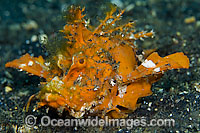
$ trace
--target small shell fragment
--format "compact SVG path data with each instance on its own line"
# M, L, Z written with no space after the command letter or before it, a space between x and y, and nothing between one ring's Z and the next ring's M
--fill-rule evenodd
M6 94L7 93L12 91L13 90L10 86L6 86L5 89Z

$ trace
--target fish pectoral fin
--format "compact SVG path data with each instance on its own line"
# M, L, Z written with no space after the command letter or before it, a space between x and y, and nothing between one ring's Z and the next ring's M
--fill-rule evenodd
M141 65L128 75L129 76L129 80L133 82L138 81L136 80L146 79L153 80L148 82L154 83L158 78L160 78L163 73L168 70L184 68L189 68L189 61L188 57L181 52L172 54L168 56L164 57L163 58L159 56L157 52L154 52L148 57L147 58Z
M37 57L33 57L28 54L26 54L24 55L18 59L16 59L12 61L5 64L5 67L10 67L19 69L40 77L47 78L49 73L48 70L48 69L44 64L45 61L44 60L42 56Z

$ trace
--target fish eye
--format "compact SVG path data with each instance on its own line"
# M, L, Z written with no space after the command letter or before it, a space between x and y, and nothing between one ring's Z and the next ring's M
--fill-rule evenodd
M84 59L80 59L79 62L81 64L85 63L84 62Z

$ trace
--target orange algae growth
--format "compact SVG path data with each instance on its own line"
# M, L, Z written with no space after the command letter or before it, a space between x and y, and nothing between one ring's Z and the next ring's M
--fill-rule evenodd
M123 118L127 117L128 113L133 112L138 106L137 102L138 98L151 95L151 85L159 79L165 71L173 69L185 68L189 68L189 59L182 52L173 54L162 58L155 52L148 52L143 56L144 60L140 62L136 53L137 51L135 44L135 40L153 36L154 32L143 32L135 33L134 22L130 22L123 25L118 24L115 22L120 20L124 10L118 12L120 13L115 15L116 7L112 7L110 12L107 13L105 18L98 27L92 29L84 18L83 14L84 10L79 7L72 6L69 10L68 21L61 32L63 32L66 39L66 43L62 52L57 52L57 54L53 55L54 65L50 62L46 62L41 56L37 57L31 57L28 53L19 59L9 62L4 66L17 68L46 79L40 92L36 95L40 100L38 107L46 105L50 106L59 110L66 109L73 117L80 118L86 115L96 115L103 116L107 115L113 118Z

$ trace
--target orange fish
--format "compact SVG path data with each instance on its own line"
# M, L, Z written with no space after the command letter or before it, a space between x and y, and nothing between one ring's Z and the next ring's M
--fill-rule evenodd
M102 117L106 115L112 118L123 118L127 117L128 113L133 112L138 106L137 102L138 98L151 95L151 85L159 79L160 79L164 72L168 70L182 68L189 68L189 59L181 52L172 54L162 58L155 52L150 52L143 57L143 59L136 54L137 50L135 45L136 40L154 36L153 31L149 32L142 31L137 33L134 27L134 22L131 22L124 24L119 23L124 10L118 11L116 7L111 7L111 11L107 12L105 19L100 21L102 22L98 27L94 28L88 24L83 15L84 10L79 7L72 6L69 10L68 21L61 32L63 32L66 43L52 57L50 61L45 61L42 56L37 57L33 57L28 54L26 54L20 58L7 63L5 67L12 67L26 71L34 75L45 78L46 80L40 92L36 95L40 100L38 107L47 105L57 109L60 111L64 109L68 111L73 117L80 118L86 115L98 115ZM117 10L119 14L116 13Z

